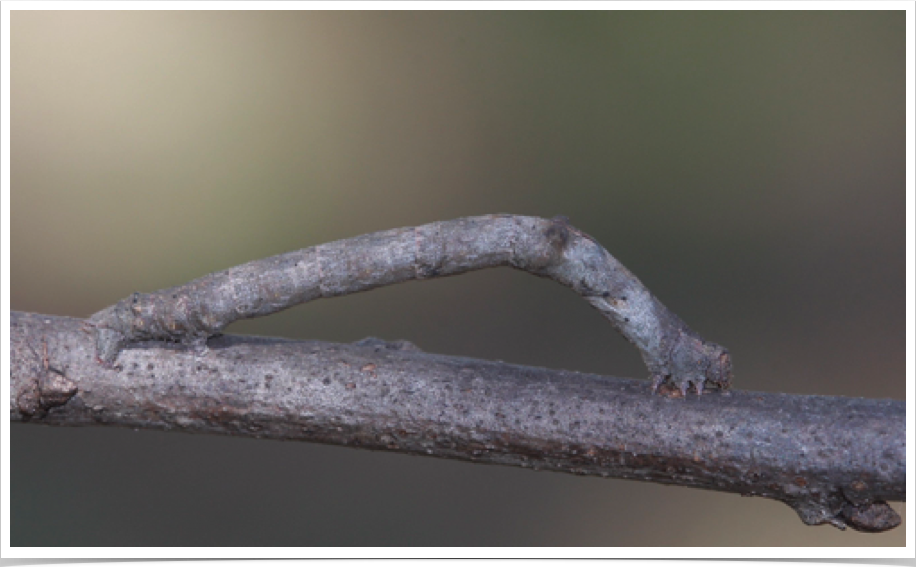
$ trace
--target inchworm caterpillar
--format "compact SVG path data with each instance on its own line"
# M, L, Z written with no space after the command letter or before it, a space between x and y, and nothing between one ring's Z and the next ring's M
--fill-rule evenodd
M237 320L268 315L317 298L339 296L410 280L449 276L491 267L508 266L557 281L581 295L639 349L651 375L653 392L670 377L685 395L691 383L701 395L706 380L726 390L731 382L731 360L727 348L705 341L656 299L642 283L592 238L569 225L564 216L551 219L511 215L487 215L383 231L334 242L258 260L199 278L186 284L146 294L139 292L93 315L88 324L96 330L97 355L102 362L112 365L123 347L146 340L178 341L205 353L207 339Z

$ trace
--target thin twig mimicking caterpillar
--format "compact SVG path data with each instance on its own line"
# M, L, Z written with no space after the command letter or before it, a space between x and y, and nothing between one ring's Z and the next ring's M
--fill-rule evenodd
M148 340L178 341L206 353L206 340L236 320L268 315L314 299L339 296L406 281L455 275L485 268L508 266L555 280L577 292L616 327L640 351L651 375L653 392L667 379L672 379L685 396L691 384L700 395L707 381L727 390L732 378L730 353L722 346L703 340L647 290L643 284L596 241L570 225L565 217L550 219L512 215L485 215L377 232L270 257L204 276L186 284L146 294L137 293L93 315L87 324L95 330L98 360L110 366L126 345Z

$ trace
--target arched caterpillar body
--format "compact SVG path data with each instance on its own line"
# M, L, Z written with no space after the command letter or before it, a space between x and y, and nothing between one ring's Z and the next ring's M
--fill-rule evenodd
M691 383L699 394L707 381L727 390L732 378L730 353L723 347L702 339L648 291L640 281L592 238L571 226L565 217L550 219L511 215L487 215L377 232L270 257L217 272L179 286L150 293L137 293L93 315L88 324L95 329L98 359L112 365L123 348L129 344L150 340L177 341L204 351L208 339L236 320L268 315L314 299L339 296L405 281L455 275L485 268L508 266L555 280L578 293L615 326L640 351L652 377L652 391L670 377L685 395Z

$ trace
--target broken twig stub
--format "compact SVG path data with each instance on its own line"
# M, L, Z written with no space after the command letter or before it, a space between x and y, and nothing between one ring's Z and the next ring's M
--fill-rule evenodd
M685 396L691 384L699 395L707 382L727 390L731 382L731 359L727 348L704 340L670 311L628 270L592 238L570 225L565 217L549 219L511 215L487 215L384 231L333 242L256 261L202 277L186 284L150 293L137 293L95 314L88 323L95 329L98 359L112 365L124 346L148 340L179 342L205 353L207 340L236 320L271 314L319 298L340 296L406 281L456 275L480 269L507 266L557 281L578 293L639 349L651 375L653 391L670 378Z

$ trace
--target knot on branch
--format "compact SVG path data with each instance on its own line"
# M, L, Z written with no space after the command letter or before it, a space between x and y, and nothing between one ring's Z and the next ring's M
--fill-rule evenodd
M50 366L47 351L47 342L43 340L43 353L39 358L39 368L35 376L26 382L16 398L16 404L19 411L26 420L34 418L43 418L51 408L62 406L68 402L78 391L77 385L65 376L64 372Z
M841 497L838 503L831 504L823 502L809 501L798 501L790 504L805 524L810 525L816 525L829 524L842 530L849 527L857 531L869 533L877 533L887 531L897 527L901 524L901 517L885 501L879 500L858 504L848 501Z

